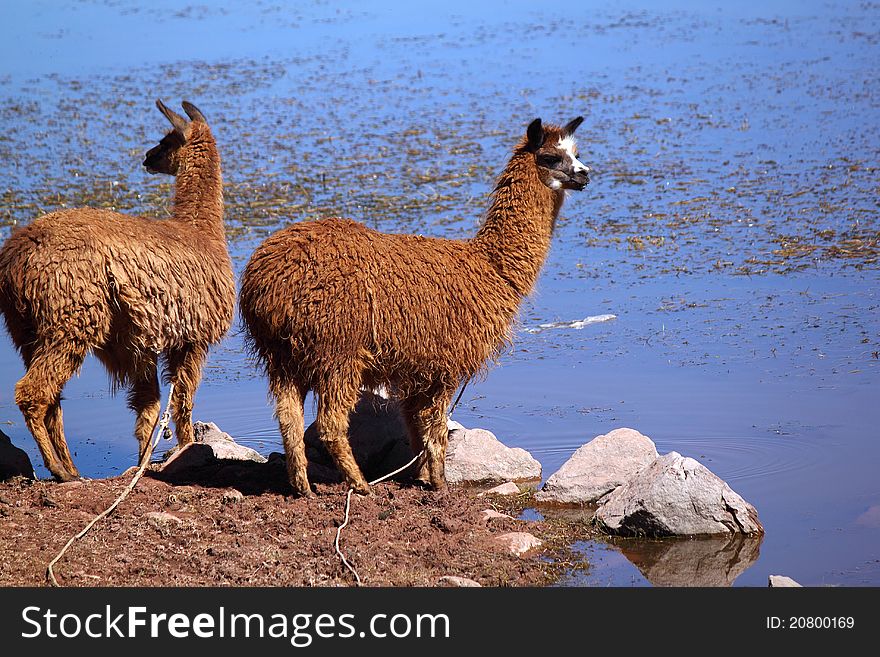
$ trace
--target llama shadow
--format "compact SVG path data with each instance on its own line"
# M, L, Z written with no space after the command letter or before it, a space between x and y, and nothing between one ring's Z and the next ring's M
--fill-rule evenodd
M225 488L233 487L245 494L277 493L289 495L292 491L288 479L284 454L275 452L269 455L265 463L250 461L217 458L210 445L195 442L178 455L161 470L148 472L146 476L174 485L195 485L204 487ZM396 404L370 393L364 393L350 418L349 440L355 459L368 481L376 479L406 464L413 456L406 429ZM338 484L343 481L329 453L319 439L316 428L313 423L306 431L304 438L308 463L308 476L311 484ZM412 473L408 470L397 474L393 479L404 482L412 482Z
M146 471L145 476L176 486L192 485L208 488L234 488L247 495L259 495L265 493L274 493L288 496L292 491L288 479L284 455L279 453L271 453L266 463L228 459L217 459L208 445L194 444L187 448L187 454L181 454L178 460L184 461L176 467L165 470ZM319 465L310 466L308 472L311 483L328 484L340 483L341 479L337 473Z

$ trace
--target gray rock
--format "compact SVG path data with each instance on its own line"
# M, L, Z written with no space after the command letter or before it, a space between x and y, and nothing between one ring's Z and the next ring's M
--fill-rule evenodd
M437 585L441 587L482 587L477 581L469 578L457 576L443 576L439 578Z
M655 587L729 587L746 570L753 565L759 556L761 537L738 534L693 538L668 538L660 540L621 541L618 546L622 554L628 558Z
M672 452L657 459L628 482L616 489L596 512L595 521L600 528L611 534L629 536L645 536L708 535L734 533L762 534L764 530L758 518L757 511L724 482L705 467L693 459Z
M490 432L483 429L458 429L450 431L446 462L446 478L449 483L525 481L541 479L541 465L524 449L507 447Z
M195 442L207 445L211 447L215 458L225 460L253 461L259 463L264 463L268 460L253 449L236 443L230 435L220 430L215 423L193 422Z
M34 470L27 453L23 450L13 445L10 438L0 430L0 482L16 476L22 476L28 478L34 478Z
M803 587L803 586L791 578L786 576L774 575L770 575L768 585L771 588Z
M585 504L595 501L631 479L636 474L655 460L658 455L654 443L647 437L634 429L621 428L596 437L576 450L557 472L550 476L536 496L536 501L547 504Z
M160 465L160 470L167 475L176 476L217 464L222 461L249 461L257 463L266 463L267 459L253 449L236 443L229 434L222 431L213 423L193 422L194 442L181 448L177 447L172 448L166 455L166 460Z

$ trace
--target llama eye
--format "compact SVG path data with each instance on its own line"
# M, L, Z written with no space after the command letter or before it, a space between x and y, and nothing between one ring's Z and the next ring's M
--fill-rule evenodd
M545 167L550 168L557 166L561 163L562 159L561 156L555 155L544 155L539 157L539 164Z

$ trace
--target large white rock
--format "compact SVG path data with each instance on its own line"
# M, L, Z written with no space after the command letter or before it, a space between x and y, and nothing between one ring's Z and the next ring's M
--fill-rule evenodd
M524 449L507 447L490 432L483 429L456 429L449 432L446 462L446 477L448 483L527 481L541 478L541 464Z
M710 535L731 533L762 534L764 530L758 518L757 511L723 481L694 459L672 452L657 459L628 482L611 493L596 512L595 521L599 527L610 534L632 536Z
M0 482L15 476L21 476L29 478L34 478L34 470L27 453L14 445L6 434L0 431Z
M634 429L620 428L597 437L578 448L556 473L550 476L536 496L537 502L553 504L585 504L595 501L631 479L636 474L655 460L658 455L653 441Z

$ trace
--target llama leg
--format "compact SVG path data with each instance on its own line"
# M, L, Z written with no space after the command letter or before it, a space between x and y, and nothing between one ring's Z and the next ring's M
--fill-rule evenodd
M44 421L51 443L59 460L68 471L76 471L63 431L63 416L60 401L61 401L60 394L49 407L46 414Z
M415 477L416 481L426 485L430 482L430 476L428 466L428 454L426 448L426 430L423 415L420 411L422 407L413 399L407 399L402 402L401 406L402 414L408 429L409 439L413 455L423 452L421 456L416 463L417 473Z
M445 469L445 463L448 440L447 412L451 399L451 394L443 394L429 409L425 423L426 427L426 448L428 455L427 461L429 472L429 480L432 487L436 490L442 490L446 488Z
M327 383L323 390L317 390L318 396L317 428L320 438L347 482L359 494L369 494L369 487L352 453L348 438L349 416L356 404L359 387L358 380L351 376L346 380L338 376ZM335 372L355 371L353 368L334 368Z
M437 491L445 488L445 459L448 440L447 411L453 393L444 391L429 398L412 398L405 401L403 405L404 416L410 435L410 442L414 452L424 449L425 453L419 463L418 481L426 482Z
M307 474L307 461L304 442L304 424L303 409L305 392L303 388L292 382L286 382L276 378L270 373L270 388L276 400L276 407L275 414L279 424L279 428L283 441L285 451L288 477L295 494L299 496L310 496L312 493Z
M60 446L57 450L47 425L47 418L54 431L56 427L55 420L60 417L60 405L58 415L48 419L50 408L60 401L60 395L64 385L81 364L85 355L85 350L72 349L69 343L42 345L32 352L27 372L17 384L15 390L15 399L38 446L46 466L55 478L60 481L69 481L79 478L79 474L71 459L63 434L54 434Z
M141 370L133 379L128 396L128 405L137 415L134 432L139 444L138 464L142 460L151 441L160 414L161 396L157 372L157 365L154 359Z
M178 444L182 446L193 442L194 438L192 423L192 414L193 396L201 380L202 366L207 354L207 348L201 345L192 344L185 349L176 350L168 355L168 362L172 381L175 387L172 397L172 415L175 425Z

